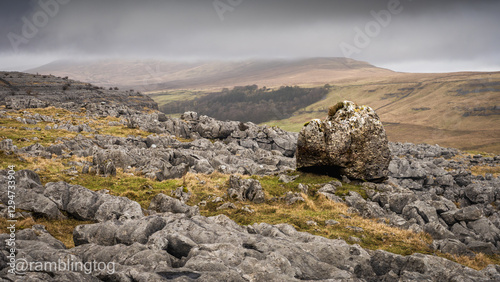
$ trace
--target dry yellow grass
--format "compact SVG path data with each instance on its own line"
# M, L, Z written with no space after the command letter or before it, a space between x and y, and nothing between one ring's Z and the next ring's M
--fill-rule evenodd
M500 166L493 166L495 167L487 166L474 166L470 168L473 175L483 175L483 176L488 173L493 175L494 177L498 177L500 174Z

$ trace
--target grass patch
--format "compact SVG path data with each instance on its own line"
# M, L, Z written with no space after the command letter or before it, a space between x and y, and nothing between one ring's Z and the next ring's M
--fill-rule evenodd
M471 156L478 155L482 155L484 157L495 157L495 154L481 151L473 150L465 150L465 154L466 153Z
M267 176L261 177L255 176L251 177L259 180L267 196L276 197L284 196L282 195L289 191L296 192L301 192L298 188L298 184L304 184L308 185L311 196L318 190L319 190L320 186L336 179L332 177L324 175L317 175L310 173L299 172L296 171L288 174L288 175L293 176L298 176L293 182L287 183L280 182L278 176Z
M15 170L19 170L26 169L30 166L27 160L22 157L18 155L13 153L9 154L1 150L0 151L0 169L6 169L10 165L15 165Z
M4 126L0 136L0 140L11 139L14 145L18 146L20 148L32 145L36 143L46 146L54 144L58 138L72 138L78 135L78 133L64 130L45 130L44 127L50 123L40 122L36 125L24 124L15 120L11 119L0 118L0 126ZM42 129L40 130L35 130L36 126Z
M235 202L237 209L216 210L216 206L207 206L200 209L202 214L206 216L214 216L220 214L225 214L239 224L246 225L263 222L271 224L287 223L292 225L299 231L306 232L332 239L340 238L347 241L350 236L360 237L362 247L374 250L381 249L403 255L408 255L416 252L432 254L432 250L428 246L432 241L429 235L422 233L416 234L410 231L394 228L370 219L366 219L354 214L348 214L346 205L330 201L323 196L313 197L303 195L307 201L290 205L280 201L273 202L257 205L250 202ZM324 222L329 219L334 219L340 223L334 226L326 226ZM345 228L349 226L363 227L364 232L358 232ZM256 212L250 214L240 209L244 206L248 206ZM318 225L308 225L306 221L315 221ZM343 215L349 215L346 219Z
M494 177L498 177L500 174L500 166L490 167L492 166L474 166L470 168L473 175L483 175L483 176L488 173L492 174Z
M145 138L153 133L134 128L129 128L126 126L110 126L102 125L96 128L97 129L99 134L110 135L118 137L123 137L134 136L141 137Z
M41 225L45 226L46 230L54 237L62 242L67 248L71 248L75 247L73 239L73 231L76 226L86 224L92 224L92 221L82 221L70 218L63 220L53 220L42 218L35 218L32 217L16 221L16 231L30 228L34 225ZM4 233L8 230L6 228L10 225L5 218L0 218L0 233Z
M365 200L368 198L365 188L359 185L349 184L344 183L343 182L342 187L338 187L335 194L338 196L343 198L344 197L348 195L350 191L356 192L362 196Z

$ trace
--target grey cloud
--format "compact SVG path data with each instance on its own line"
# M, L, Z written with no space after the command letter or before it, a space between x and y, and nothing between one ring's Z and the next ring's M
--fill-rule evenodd
M225 3L241 3L231 10L224 13L222 22L213 6L214 0L141 1L121 0L96 1L67 0L68 4L60 5L58 13L50 18L47 25L39 29L35 36L26 43L19 44L18 56L57 54L61 56L113 56L216 59L225 59L265 57L291 57L344 56L339 46L342 42L353 44L356 27L363 29L367 23L374 20L370 12L386 9L389 2L396 0L372 1L282 0L216 0ZM500 38L499 27L500 1L417 1L401 0L402 12L391 17L390 24L382 29L361 52L353 54L352 58L366 61L376 64L394 64L404 61L453 60L491 61L498 59ZM24 17L31 20L34 14L42 10L40 4L58 0L21 1L0 1L0 68L2 67L1 58L13 55L13 48L8 37L9 33L21 34Z

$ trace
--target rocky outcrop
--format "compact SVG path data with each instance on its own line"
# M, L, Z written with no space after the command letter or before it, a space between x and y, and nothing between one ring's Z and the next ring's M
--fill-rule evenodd
M160 113L146 114L134 114L127 118L127 125L130 127L139 128L145 131L158 134L163 133L171 134L186 139L198 139L202 138L210 140L220 140L228 143L233 142L244 148L249 149L253 151L259 148L268 151L278 151L283 155L287 157L292 157L295 155L297 140L297 133L287 132L279 128L266 126L258 126L250 122L244 123L233 121L219 121L207 116L201 115L201 116L194 112L186 112L181 117L181 119L169 118Z
M86 83L65 78L56 77L51 75L39 75L17 72L0 72L0 77L3 83L0 83L0 105L4 105L9 109L43 108L51 106L67 109L73 111L79 112L83 109L96 116L115 116L128 115L143 111L144 109L157 110L158 106L152 99L140 93L130 90L125 91L114 88L106 89Z
M125 218L141 218L143 215L141 207L138 203L123 197L112 196L101 192L95 192L78 185L72 185L64 182L48 183L42 187L39 177L35 172L28 170L19 170L13 175L16 183L15 196L15 207L22 210L30 212L34 215L43 216L50 219L63 219L67 217L61 212L64 212L73 217L82 220L87 220L102 221ZM5 170L0 170L0 200L5 206L9 205L8 191L8 172ZM25 217L22 213L15 213L13 217L18 218ZM7 217L7 209L0 211L4 217Z
M338 104L330 109L328 116L324 121L313 120L305 125L299 134L297 146L297 168L314 172L325 172L336 176L345 175L350 178L374 181L386 179L388 172L388 166L391 158L385 131L378 116L370 107L358 106L351 102L347 101Z
M225 216L205 217L190 213L189 209L184 210L175 208L163 209L164 202L173 202L164 195L154 200L154 208L162 209L161 213L138 218L113 216L123 212L121 205L111 205L103 214L105 220L97 223L77 226L74 231L73 238L76 247L70 250L48 233L43 226L36 225L29 229L19 231L16 235L16 259L28 262L70 262L74 265L87 263L85 271L72 272L65 269L58 271L34 268L21 271L21 275L14 275L8 272L8 248L6 244L9 234L0 234L0 277L9 281L160 281L168 280L179 281L297 281L305 280L348 281L422 280L433 281L494 281L500 279L500 267L491 265L480 272L436 256L417 254L402 256L382 251L365 250L358 245L350 245L342 240L334 240L297 231L291 225L285 224L272 225L264 223L240 226ZM458 253L467 252L459 241L443 240L435 243L442 248ZM58 204L63 205L67 189L55 189L51 192L58 200ZM79 198L83 204L92 197L90 191L81 190ZM180 201L173 205L179 207Z
M77 155L85 157L92 156L93 161L80 170L85 173L93 173L105 176L114 176L118 168L128 171L132 170L153 179L162 180L181 177L188 171L198 173L210 173L217 171L228 174L264 175L288 171L295 168L295 160L296 134L265 126L258 126L251 123L225 122L216 120L190 112L184 114L185 120L164 117L161 113L143 114L135 114L127 117L135 119L134 126L150 132L156 132L162 135L152 134L146 138L134 137L123 138L110 136L96 135L92 138L80 136L70 139L62 139L60 144L52 145L47 147L37 144L19 149L12 145L12 141L8 139L1 141L0 147L7 151L52 159L52 155L61 156ZM31 119L36 123L48 119L47 116L26 114L27 119ZM129 122L123 117L122 126ZM206 128L213 128L209 132Z
M391 143L390 147L393 155L389 168L389 179L385 183L364 185L369 198L363 199L359 194L352 192L344 200L353 210L366 217L383 218L388 220L391 225L416 231L424 231L430 234L435 241L432 246L438 250L454 254L462 254L473 255L472 251L490 254L500 254L500 212L498 208L500 201L500 178L491 175L475 176L471 174L470 169L474 165L496 167L500 165L500 157L493 157L485 158L481 156L472 157L463 155L458 150L423 144L419 145L409 144Z

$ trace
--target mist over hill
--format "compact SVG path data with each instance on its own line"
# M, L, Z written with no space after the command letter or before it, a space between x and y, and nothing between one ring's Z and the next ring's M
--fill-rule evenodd
M256 84L269 87L277 87L285 85L319 85L342 80L389 76L396 73L389 70L378 68L368 63L345 58L307 58L294 60L276 59L263 59L232 61L195 61L191 62L179 61L145 60L114 60L92 61L58 61L27 71L31 73L51 74L62 76L70 76L76 79L104 86L111 86L130 87L144 91L151 91L181 89L219 89L230 87Z

